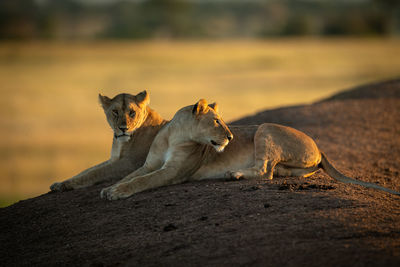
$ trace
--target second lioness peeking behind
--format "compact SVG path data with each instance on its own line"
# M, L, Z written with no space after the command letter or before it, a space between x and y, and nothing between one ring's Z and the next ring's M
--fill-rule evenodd
M145 190L162 186L180 183L192 180L199 180L211 178L221 178L272 179L273 175L284 176L301 176L306 177L312 174L320 168L324 169L330 176L340 181L378 189L395 194L399 194L398 192L373 184L355 180L345 176L339 172L331 165L312 139L303 133L292 128L274 124L266 123L259 126L232 126L228 128L218 113L218 108L216 104L207 105L206 101L202 99L194 105L188 106L179 110L171 121L163 127L154 139L144 165L114 185L102 190L101 197L112 200L124 198Z

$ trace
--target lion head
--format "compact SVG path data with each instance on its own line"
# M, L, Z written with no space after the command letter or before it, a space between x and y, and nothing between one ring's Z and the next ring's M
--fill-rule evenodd
M208 105L204 99L201 99L193 106L192 111L192 117L194 122L192 136L193 140L197 142L210 145L214 147L217 152L222 152L224 149L233 138L232 134L228 127L218 113L218 105L215 103Z
M127 94L125 93L116 95L114 98L110 99L109 97L99 94L99 100L103 108L108 122L110 126L114 132L114 136L117 140L126 142L130 140L131 135L140 127L145 120L147 115L147 106L150 100L149 94L145 91L144 91L136 95Z

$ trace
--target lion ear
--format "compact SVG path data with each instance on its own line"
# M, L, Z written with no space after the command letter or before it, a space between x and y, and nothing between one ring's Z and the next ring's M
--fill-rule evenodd
M207 105L210 107L214 109L214 111L218 113L219 111L219 106L215 101L214 103Z
M202 99L200 99L194 106L192 112L193 114L197 115L201 114L205 114L207 111L208 106L206 100Z
M135 96L137 104L141 106L143 106L148 105L150 101L150 97L146 90L143 91L139 93Z
M104 110L108 108L109 107L111 103L111 99L108 97L101 94L99 94L99 101L102 106Z

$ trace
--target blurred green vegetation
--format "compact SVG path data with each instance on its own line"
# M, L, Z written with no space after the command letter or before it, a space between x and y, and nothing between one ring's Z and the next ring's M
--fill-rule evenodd
M400 31L400 1L396 0L236 0L106 0L99 1L77 0L0 0L0 39L67 39L130 38L135 39L166 38L262 38L274 36L311 35L325 36L340 35L383 36L398 35Z

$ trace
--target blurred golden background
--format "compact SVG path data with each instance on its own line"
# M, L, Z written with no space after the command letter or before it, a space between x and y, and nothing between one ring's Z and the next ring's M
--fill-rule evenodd
M215 1L175 0L111 1L59 1L5 0L0 3L0 130L0 206L5 206L18 200L47 192L51 182L64 180L93 165L107 159L111 148L112 135L96 97L99 92L111 96L122 92L135 93L147 89L151 96L151 106L165 118L170 119L178 108L191 104L201 98L219 102L223 117L228 121L269 108L287 105L310 103L356 85L400 76L399 5L394 1L243 1L227 0Z

